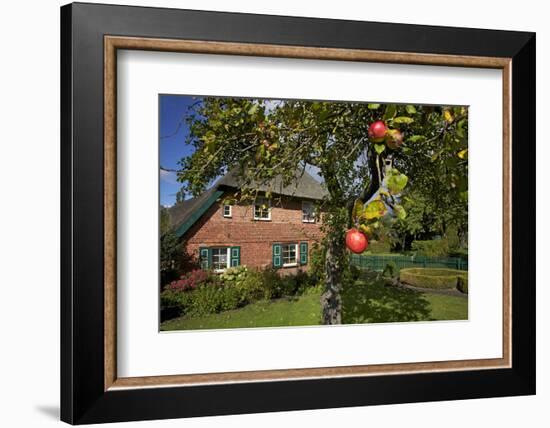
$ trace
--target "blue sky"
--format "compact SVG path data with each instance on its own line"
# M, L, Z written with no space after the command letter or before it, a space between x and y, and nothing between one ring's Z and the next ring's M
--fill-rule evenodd
M174 169L178 169L178 161L182 158L188 156L193 153L194 148L185 144L185 141L189 133L189 128L183 119L187 113L188 107L197 101L200 97L185 96L179 95L160 95L159 99L160 107L159 121L160 130L159 134L160 138L160 164L163 168ZM181 184L177 182L175 173L160 170L160 204L166 206L172 206L175 202L175 194L181 188Z

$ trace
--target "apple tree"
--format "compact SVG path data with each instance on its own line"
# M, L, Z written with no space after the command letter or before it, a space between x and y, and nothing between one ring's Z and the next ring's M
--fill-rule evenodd
M258 195L257 184L268 185L275 176L280 176L286 186L295 182L306 169L314 169L322 179L328 195L319 206L323 216L324 290L321 300L323 323L328 324L341 324L342 303L341 298L342 276L349 262L345 242L346 230L369 236L383 216L391 216L403 222L406 218L406 210L400 202L407 187L414 185L417 176L428 182L430 173L423 171L439 159L458 156L459 151L455 136L464 144L459 134L465 130L462 118L467 114L458 108L425 107L416 105L376 104L293 100L275 101L234 98L207 97L197 100L187 116L189 135L185 143L195 146L193 154L181 160L178 176L185 192L196 195L204 191L216 178L230 170L237 174L243 187L233 197L239 201L253 201ZM267 192L266 197L276 197Z

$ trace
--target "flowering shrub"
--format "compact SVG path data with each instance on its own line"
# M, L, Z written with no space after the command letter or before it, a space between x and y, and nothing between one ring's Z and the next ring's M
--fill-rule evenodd
M244 266L230 268L220 276L200 269L196 269L184 275L178 280L170 282L161 294L161 318L164 310L166 319L178 316L200 316L234 309L259 300L266 300L301 294L315 285L316 281L310 274L303 272L297 274L281 277L276 270L270 269L260 270L248 269Z
M170 312L165 319L181 315L194 316L200 316L237 308L242 305L239 292L236 288L226 286L220 281L211 280L202 283L195 289L189 289L185 292L182 292L178 289L175 290L168 287L161 293L161 306L162 310Z
M207 272L200 269L196 269L186 274L181 276L179 280L173 281L165 288L172 291L186 291L196 289L199 285L207 283L211 280L211 275Z
M237 267L233 267L226 270L220 275L220 279L226 284L229 285L242 283L246 278L248 274L248 268L245 266L239 266Z

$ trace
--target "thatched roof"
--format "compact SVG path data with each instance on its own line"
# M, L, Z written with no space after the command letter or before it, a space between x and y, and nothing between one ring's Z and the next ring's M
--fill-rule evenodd
M328 194L323 186L308 173L304 170L296 171L296 178L289 186L284 186L282 177L279 175L273 178L269 183L256 185L254 183L248 186L262 192L268 191L274 194L306 199L317 200L323 199ZM226 175L219 179L215 186L236 189L241 187L238 177L235 171L229 171Z
M236 190L240 188L239 179L235 172L230 171L216 182L213 186L197 197L185 200L169 208L170 222L171 226L175 229L178 236L182 236L210 207L215 202L222 196L225 191L232 190ZM256 186L253 183L250 187L257 188L258 191L265 192L269 191L274 195L281 195L303 199L320 200L324 198L327 193L323 186L308 173L305 171L300 171L296 173L296 180L291 184L287 186L283 186L283 181L281 176L277 176L269 183Z

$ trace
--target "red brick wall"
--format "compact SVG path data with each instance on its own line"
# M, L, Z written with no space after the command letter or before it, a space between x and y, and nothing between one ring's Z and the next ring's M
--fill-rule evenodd
M320 240L322 235L319 222L313 223L302 223L302 200L285 198L278 205L274 203L271 209L271 220L267 221L259 220L253 220L253 205L232 205L232 218L224 218L221 203L214 204L191 228L183 237L187 252L194 257L198 257L198 247L233 246L241 246L241 265L260 268L272 266L272 243L291 243L308 242L308 250L311 251L312 245ZM281 270L290 272L297 269L283 268ZM308 254L308 266L310 260Z

